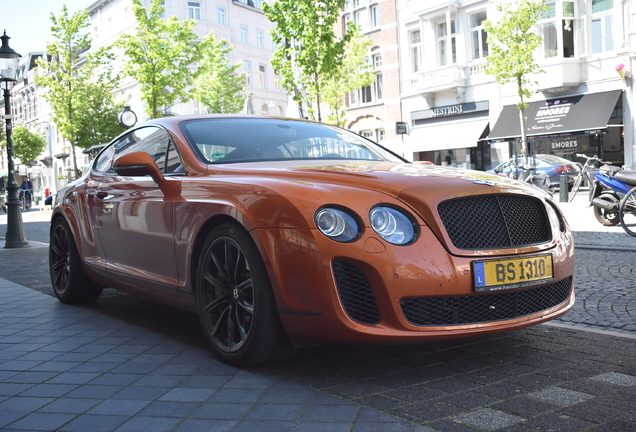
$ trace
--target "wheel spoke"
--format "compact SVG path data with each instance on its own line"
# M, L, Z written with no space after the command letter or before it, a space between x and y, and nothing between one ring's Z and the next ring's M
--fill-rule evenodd
M218 317L212 325L211 332L212 335L216 335L221 325L225 315L230 315L231 313L231 305L229 305L219 313Z
M228 292L221 296L213 300L208 304L205 306L204 311L209 314L213 312L220 304L226 301L231 298L231 293Z
M203 276L204 280L214 287L224 291L231 291L231 287L229 283L225 281L223 281L211 273L209 272L205 272L207 273Z

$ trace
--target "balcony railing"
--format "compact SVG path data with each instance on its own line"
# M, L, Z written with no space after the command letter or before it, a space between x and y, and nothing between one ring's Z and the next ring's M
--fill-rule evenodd
M403 82L403 90L405 94L426 93L432 93L447 90L451 90L467 86L493 78L488 76L485 71L487 66L486 62L478 65L465 66L456 64L428 71L419 72Z

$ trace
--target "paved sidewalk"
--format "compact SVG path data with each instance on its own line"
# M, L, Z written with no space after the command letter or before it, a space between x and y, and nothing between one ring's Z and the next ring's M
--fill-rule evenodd
M0 429L6 431L294 431L506 431L636 431L636 275L633 268L636 240L617 227L601 227L586 204L586 193L579 193L573 203L559 203L574 232L577 249L577 303L574 310L557 322L501 334L421 344L358 346L326 346L301 350L287 360L252 368L237 368L224 365L209 351L195 315L110 291L93 306L69 306L42 292L48 283L46 238L46 211L24 214L31 247L21 250L0 249Z

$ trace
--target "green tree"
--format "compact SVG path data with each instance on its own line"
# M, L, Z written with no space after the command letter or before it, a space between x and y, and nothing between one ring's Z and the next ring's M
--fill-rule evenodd
M352 91L372 84L375 78L373 67L370 63L366 61L368 54L368 50L372 43L371 39L360 39L357 27L354 27L354 32L350 41L346 46L342 67L334 71L326 81L324 88L324 101L331 107L331 112L326 119L328 123L343 127L347 126L345 116L347 111L344 96Z
M544 72L538 65L533 55L543 39L534 32L535 25L539 18L540 13L547 8L542 0L520 0L516 8L507 2L497 4L496 8L501 13L501 17L495 24L488 19L484 24L488 35L489 53L487 59L489 64L485 72L494 76L499 85L511 82L516 84L519 101L518 105L521 129L521 146L527 163L528 148L527 144L524 109L529 105L525 100L531 96L531 86L535 84L532 75Z
M139 0L133 0L133 12L137 22L135 34L122 36L117 44L122 47L127 58L125 73L138 82L145 105L146 113L152 118L160 117L162 107L168 107L179 101L188 101L188 87L193 83L194 73L188 68L199 60L200 56L195 43L197 36L192 30L196 23L193 19L180 21L174 15L164 20L162 16L165 10L161 0L153 0L148 11L141 4Z
M20 160L24 164L28 164L36 160L39 155L43 152L46 146L46 139L41 135L31 131L25 127L18 127L13 130L12 138L13 136L14 153L15 157Z
M199 65L191 92L192 98L198 101L212 113L238 113L244 107L246 86L244 75L235 73L241 64L230 66L228 62L228 55L232 48L226 41L217 41L214 35L211 31L204 40L198 45L202 58Z
M268 20L276 24L271 33L274 41L278 46L272 62L282 87L289 92L300 106L306 107L309 118L322 121L321 107L324 97L325 87L334 76L339 76L343 69L358 70L359 68L344 65L346 46L355 34L355 27L347 26L345 34L339 38L335 32L335 23L340 19L340 12L345 0L276 0L272 3L263 3L263 10ZM341 88L341 95L344 99L347 89ZM338 81L337 77L331 84Z
M89 52L91 41L90 36L82 31L89 26L88 10L81 10L70 16L65 4L59 17L51 13L53 43L47 45L47 52L50 56L50 62L46 55L38 61L38 69L42 71L35 76L35 83L47 89L45 97L51 105L52 119L60 133L71 144L73 164L76 178L81 174L77 166L76 145L91 146L80 138L92 132L82 129L89 124L94 131L94 125L107 121L109 110L114 106L114 96L95 99L94 93L109 94L117 87L118 77L112 70L112 56L105 47ZM100 132L111 137L116 134L111 125Z
M113 93L107 87L90 82L86 86L84 94L82 95L85 109L76 116L78 126L78 130L76 136L76 146L86 149L96 145L107 143L125 130L118 123L118 116L123 108L124 103L120 101L116 101Z

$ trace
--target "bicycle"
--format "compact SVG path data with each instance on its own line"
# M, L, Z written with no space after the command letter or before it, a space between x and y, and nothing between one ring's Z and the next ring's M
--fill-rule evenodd
M569 202L572 202L584 180L587 178L589 180L593 175L591 172L591 167L597 163L605 163L596 156L590 157L584 154L577 154L576 156L581 158L585 158L586 161L583 167L576 177L569 198Z
M620 203L619 210L619 216L620 222L623 228L628 234L632 236L636 236L636 185L622 198Z

